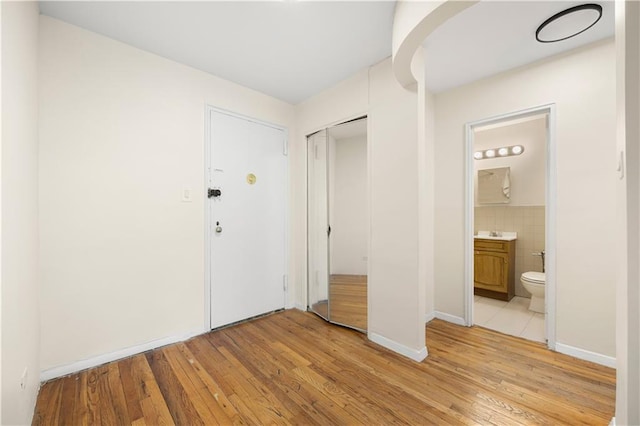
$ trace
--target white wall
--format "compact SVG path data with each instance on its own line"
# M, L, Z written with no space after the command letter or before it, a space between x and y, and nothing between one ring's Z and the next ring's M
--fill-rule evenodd
M406 90L395 80L389 60L370 68L370 103L371 185L371 243L369 285L369 332L384 336L392 336L392 340L402 343L411 348L424 348L424 304L419 300L418 277L418 237L416 232L418 224L418 175L417 149L418 127L417 112L418 98L417 94Z
M506 206L545 206L545 174L547 137L546 132L546 118L542 117L537 119L484 130L477 130L474 134L474 151L516 145L521 145L525 148L522 155L478 160L474 160L474 195L476 206L485 204L478 204L477 177L478 170L506 167L510 167L511 190L510 201Z
M1 187L2 199L1 220L2 240L1 244L2 320L1 368L2 372L2 424L31 424L39 383L40 326L38 308L37 266L38 254L38 111L37 88L38 34L38 7L36 2L2 2L2 110ZM20 389L21 377L26 367L27 373L26 389Z
M395 81L389 59L359 73L296 107L297 126L300 130L297 140L302 144L304 135L339 122L368 113L370 223L369 284L369 335L373 340L386 345L409 356L417 357L426 353L424 346L424 302L418 300L417 255L417 204L418 200L417 181L417 95L405 90ZM306 190L303 184L296 188L297 199L304 199ZM304 241L297 239L297 251L307 250ZM303 218L307 215L300 202L296 215ZM305 223L297 222L299 236ZM305 174L298 170L299 182ZM305 284L298 291L303 293Z
M369 226L368 214L367 161L367 141L366 136L335 140L335 151L333 183L334 191L332 209L333 214L332 225L331 260L331 274L367 275L368 238Z
M436 273L436 310L463 317L464 306L464 123L554 102L557 107L557 341L562 344L608 356L615 356L615 293L616 235L610 230L616 219L615 128L615 52L613 40L608 40L573 52L489 78L436 96Z
M294 110L291 105L232 83L42 15L40 19L40 186L42 346L42 368L46 370L153 341L200 332L204 330L204 201L204 111L207 104L287 127L293 133ZM191 187L195 196L192 203L181 203L182 187ZM298 156L298 147L290 143L290 156Z
M620 159L626 159L624 174L618 182L618 218L616 232L618 239L618 285L617 314L616 401L615 424L622 425L633 425L640 424L640 346L640 123L638 119L640 115L640 4L635 1L621 1L616 3L617 114L618 120L618 129L617 140Z

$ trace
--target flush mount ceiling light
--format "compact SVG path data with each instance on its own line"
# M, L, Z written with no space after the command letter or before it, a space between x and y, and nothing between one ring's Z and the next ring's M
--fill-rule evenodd
M479 151L474 152L474 159L478 160L494 158L499 157L504 157L518 155L522 154L524 151L524 147L521 145L516 145L514 146L503 147L497 148L493 148L485 150Z
M575 6L557 13L542 23L536 30L536 40L542 43L550 43L565 40L575 36L585 31L590 28L598 22L602 16L602 6L592 3Z

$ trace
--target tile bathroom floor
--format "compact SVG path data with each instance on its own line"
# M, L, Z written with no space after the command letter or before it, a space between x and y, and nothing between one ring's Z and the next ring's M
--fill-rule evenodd
M516 296L510 302L497 300L476 295L474 298L474 324L480 326L507 334L523 338L534 341L545 342L545 315L533 312L528 309L530 299Z

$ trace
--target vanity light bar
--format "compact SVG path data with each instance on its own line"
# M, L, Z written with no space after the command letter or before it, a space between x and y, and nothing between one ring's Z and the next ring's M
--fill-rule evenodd
M480 151L476 151L474 154L474 159L478 160L485 159L518 155L522 154L524 151L524 147L521 145L515 145L513 146L503 147L497 148L493 148Z

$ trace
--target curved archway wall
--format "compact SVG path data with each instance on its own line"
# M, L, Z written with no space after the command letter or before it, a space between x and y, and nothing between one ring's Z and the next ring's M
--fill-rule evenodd
M616 63L614 42L610 39L436 95L433 104L419 102L420 192L419 234L421 251L419 261L420 287L425 289L427 313L433 303L433 315L464 324L464 188L465 160L463 127L465 123L545 104L556 104L558 113L556 132L558 140L557 157L558 180L557 233L557 302L556 341L558 350L608 365L615 365L615 292L618 237L610 228L616 221L616 169L610 166L616 157L615 71ZM424 71L416 72L416 54L425 37L452 16L476 2L400 2L397 6L394 24L393 65L394 75L405 88L418 91L419 98L425 92ZM424 66L428 71L428 57ZM435 165L430 158L437 158Z

